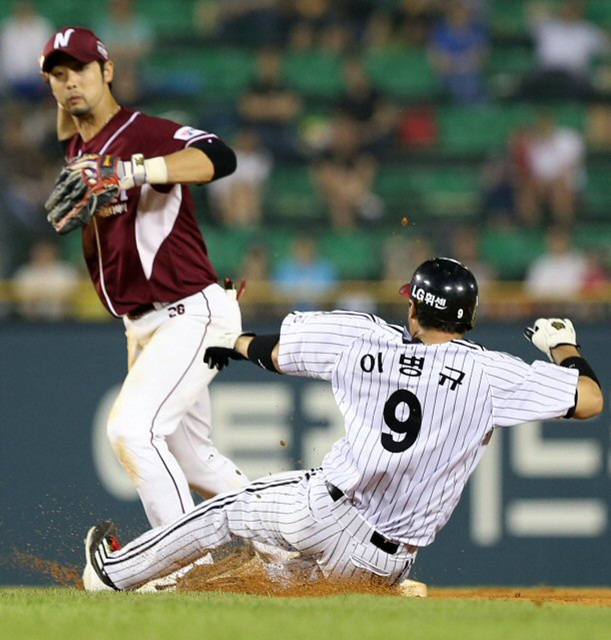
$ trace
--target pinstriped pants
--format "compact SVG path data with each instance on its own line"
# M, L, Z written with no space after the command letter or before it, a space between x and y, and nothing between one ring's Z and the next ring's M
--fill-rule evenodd
M194 561L205 553L237 538L266 544L296 553L301 567L308 566L331 579L374 580L392 585L406 578L416 556L413 549L401 544L396 553L391 555L373 545L370 540L373 529L357 512L346 497L334 502L329 495L321 470L281 473L251 483L239 491L224 493L204 502L171 524L150 530L104 560L104 570L119 589L131 589L168 574Z

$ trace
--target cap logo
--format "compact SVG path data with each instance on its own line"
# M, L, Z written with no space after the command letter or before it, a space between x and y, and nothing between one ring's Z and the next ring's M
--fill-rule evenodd
M439 310L445 310L447 307L447 299L425 291L425 290L418 286L414 286L411 292L412 298L429 306L431 306Z
M55 49L68 47L70 39L75 30L74 28L70 28L63 32L59 32L55 35L53 48Z

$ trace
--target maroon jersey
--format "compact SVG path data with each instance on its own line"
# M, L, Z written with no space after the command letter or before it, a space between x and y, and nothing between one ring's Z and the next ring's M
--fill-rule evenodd
M122 316L141 306L155 302L173 302L193 294L218 280L209 258L204 240L196 221L193 199L188 187L184 185L145 185L121 192L117 202L97 214L82 231L84 255L89 272L102 303L114 316ZM84 142L78 133L69 142L66 155L69 159L84 153L110 154L123 160L129 160L134 153L142 153L145 158L167 155L207 139L217 139L212 134L163 119L146 115L123 107L92 140Z

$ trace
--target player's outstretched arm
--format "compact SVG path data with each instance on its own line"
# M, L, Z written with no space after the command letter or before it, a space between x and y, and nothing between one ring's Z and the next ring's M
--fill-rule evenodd
M577 401L571 418L585 419L597 416L601 413L604 407L604 400L600 384L593 370L589 364L580 354L575 330L571 321L567 318L539 318L532 327L527 327L524 332L525 336L553 362L564 367L577 369L579 373L577 392Z
M168 183L195 184L206 183L233 173L236 167L236 160L234 152L222 142L217 140L203 149L198 146L189 147L163 157L166 166Z
M204 357L204 361L210 369L214 368L221 370L229 364L229 360L248 360L269 371L282 373L278 363L279 345L279 334L265 335L256 335L252 333L225 333L217 340L215 345L207 348Z

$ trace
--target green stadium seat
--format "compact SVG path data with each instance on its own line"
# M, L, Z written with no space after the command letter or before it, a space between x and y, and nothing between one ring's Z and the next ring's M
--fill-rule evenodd
M585 209L589 217L611 219L611 165L605 163L594 165L590 164L587 169L587 178L584 196L584 203Z
M611 29L611 3L607 0L589 0L586 4L586 18L598 26L607 30Z
M502 74L509 74L515 76L520 76L535 68L535 58L533 49L530 47L503 46L499 45L492 48L486 67L486 71L487 75Z
M494 34L501 36L524 36L527 30L527 18L525 14L525 10L530 0L490 0L491 29Z
M192 81L195 89L210 95L213 99L236 99L253 78L255 62L254 58L248 50L228 47L198 48L172 49L159 51L152 54L147 61L148 74L152 79L157 78L156 83L171 82L177 82L176 77L181 76Z
M424 216L472 218L479 212L479 173L477 169L462 167L419 167L396 165L384 167L378 177L375 190L385 201L388 213L394 219L398 216L405 217L411 221L420 219Z
M482 257L496 267L500 278L514 280L522 279L533 260L542 254L545 248L544 232L535 230L506 229L508 230L484 230L482 237L481 250Z
M319 237L319 250L322 255L334 263L340 278L355 280L375 278L380 268L379 244L369 231L355 230L343 232L326 232Z
M575 246L586 250L593 249L600 250L605 250L611 258L611 223L604 223L600 224L596 223L594 224L582 224L575 227L573 234L573 238Z
M308 168L300 165L287 165L276 167L271 176L267 188L265 210L265 216L270 221L291 223L312 223L324 221L326 211L324 202L313 186Z
M440 85L437 75L428 62L426 51L419 49L401 49L399 50L382 50L368 51L365 56L365 67L371 79L372 84L381 91L397 99L430 99L440 94Z
M221 281L226 277L230 277L234 279L241 277L240 268L249 246L252 242L252 231L248 229L222 229L215 227L203 225L202 230L210 258Z
M308 51L288 53L283 61L283 74L288 85L304 97L316 97L333 98L339 96L343 92L342 65L340 56L322 51Z
M440 107L438 111L438 119L440 132L439 145L441 149L449 152L470 154L487 153L505 148L510 133L515 131L518 127L532 123L537 114L536 106L528 104L512 104L510 105L492 105L470 106L451 105ZM586 109L583 104L562 103L551 107L559 125L572 127L582 132L585 127Z

